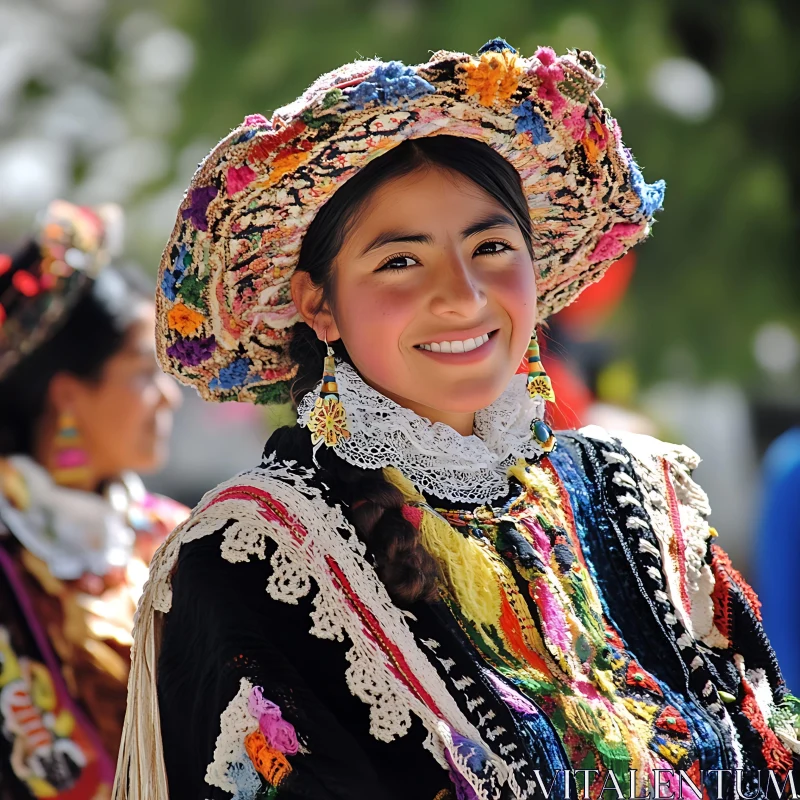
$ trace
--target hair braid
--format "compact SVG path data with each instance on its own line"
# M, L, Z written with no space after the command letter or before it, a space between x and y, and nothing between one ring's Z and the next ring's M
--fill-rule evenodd
M341 502L359 537L367 546L374 560L377 572L393 600L399 605L407 605L418 601L429 602L437 597L438 565L421 544L418 529L403 514L404 499L400 491L385 479L381 470L364 469L346 463L332 452L323 447L316 455L327 485L331 487L335 501ZM292 388L292 396L296 403L315 386L321 376L324 349L311 329L302 322L295 326L291 348L293 358L298 365L298 376ZM265 455L273 453L279 458L295 460L306 465L312 464L312 448L308 431L298 426L279 428L266 444Z

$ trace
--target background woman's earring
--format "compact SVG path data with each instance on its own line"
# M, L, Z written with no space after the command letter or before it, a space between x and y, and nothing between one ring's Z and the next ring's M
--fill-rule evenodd
M544 368L541 360L537 333L534 329L527 351L528 366L527 387L531 399L541 399L546 401L555 402L555 396L551 381ZM554 449L556 442L554 434L548 425L541 419L537 418L532 423L531 430L534 437L544 452L550 452Z
M322 442L329 447L335 446L340 438L350 438L350 432L348 428L346 412L338 394L338 387L336 383L334 353L332 349L328 344L327 353L324 361L323 380L320 393L310 414L309 418L308 427L311 434L312 445L316 446Z
M55 482L62 486L87 490L91 488L91 471L89 467L89 456L84 444L74 416L69 412L62 412L59 416L58 427L54 443L54 453L52 465L50 472Z

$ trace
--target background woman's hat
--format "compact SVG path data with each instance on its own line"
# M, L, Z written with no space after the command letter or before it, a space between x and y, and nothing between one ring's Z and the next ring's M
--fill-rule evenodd
M9 273L8 284L0 296L0 379L6 375L16 364L55 333L68 316L69 312L101 270L118 251L121 243L123 218L120 207L111 204L91 208L77 206L62 200L55 200L47 208L40 220L34 242L14 257L0 253L0 278ZM30 258L31 245L38 251Z
M590 52L575 51L558 58L550 48L540 48L532 58L523 58L503 40L495 38L474 55L441 51L424 64L408 67L399 62L361 61L322 76L297 101L276 111L271 120L253 114L213 149L194 175L161 262L158 299L158 354L163 368L185 383L194 385L205 399L268 403L284 401L296 370L287 349L298 316L290 296L290 278L296 268L304 235L318 210L343 183L374 159L407 139L443 134L473 138L490 145L520 172L533 224L540 319L566 306L629 248L647 236L654 212L662 206L664 181L648 185L621 140L619 128L595 94L603 82L602 69Z

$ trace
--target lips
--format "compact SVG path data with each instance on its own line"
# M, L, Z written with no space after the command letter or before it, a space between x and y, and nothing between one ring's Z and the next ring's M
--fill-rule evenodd
M472 351L480 347L488 342L493 332L474 337L435 342L425 343L418 345L419 349L440 353L463 353Z

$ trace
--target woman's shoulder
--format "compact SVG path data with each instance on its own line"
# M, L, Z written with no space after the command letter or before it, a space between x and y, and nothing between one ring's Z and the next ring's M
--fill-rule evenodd
M647 575L659 586L652 594L674 608L688 630L708 644L720 645L723 641L714 625L714 609L712 597L715 585L715 562L725 556L713 543L718 534L709 524L710 508L707 495L693 478L692 473L700 462L699 456L687 446L669 443L647 435L617 432L611 433L597 426L560 434L568 458L580 464L586 478L599 487L605 512L612 518L630 550L631 560L647 585Z
M157 593L156 608L167 612L171 602L171 579L178 567L189 561L201 569L256 562L267 562L268 593L275 599L293 602L308 592L307 578L315 576L315 567L322 567L326 555L336 558L363 555L364 548L338 505L329 502L325 485L318 479L316 470L270 456L264 459L259 467L246 471L219 485L205 495L189 516L170 536L154 558L150 579L161 587Z
M694 471L701 462L700 456L686 445L671 443L648 435L628 432L609 431L594 424L580 429L560 432L559 436L580 466L585 469L590 459L598 471L606 472L619 483L626 483L620 473L630 473L652 500L660 504L673 502L691 509L703 518L707 518L711 512L707 495L693 477Z

